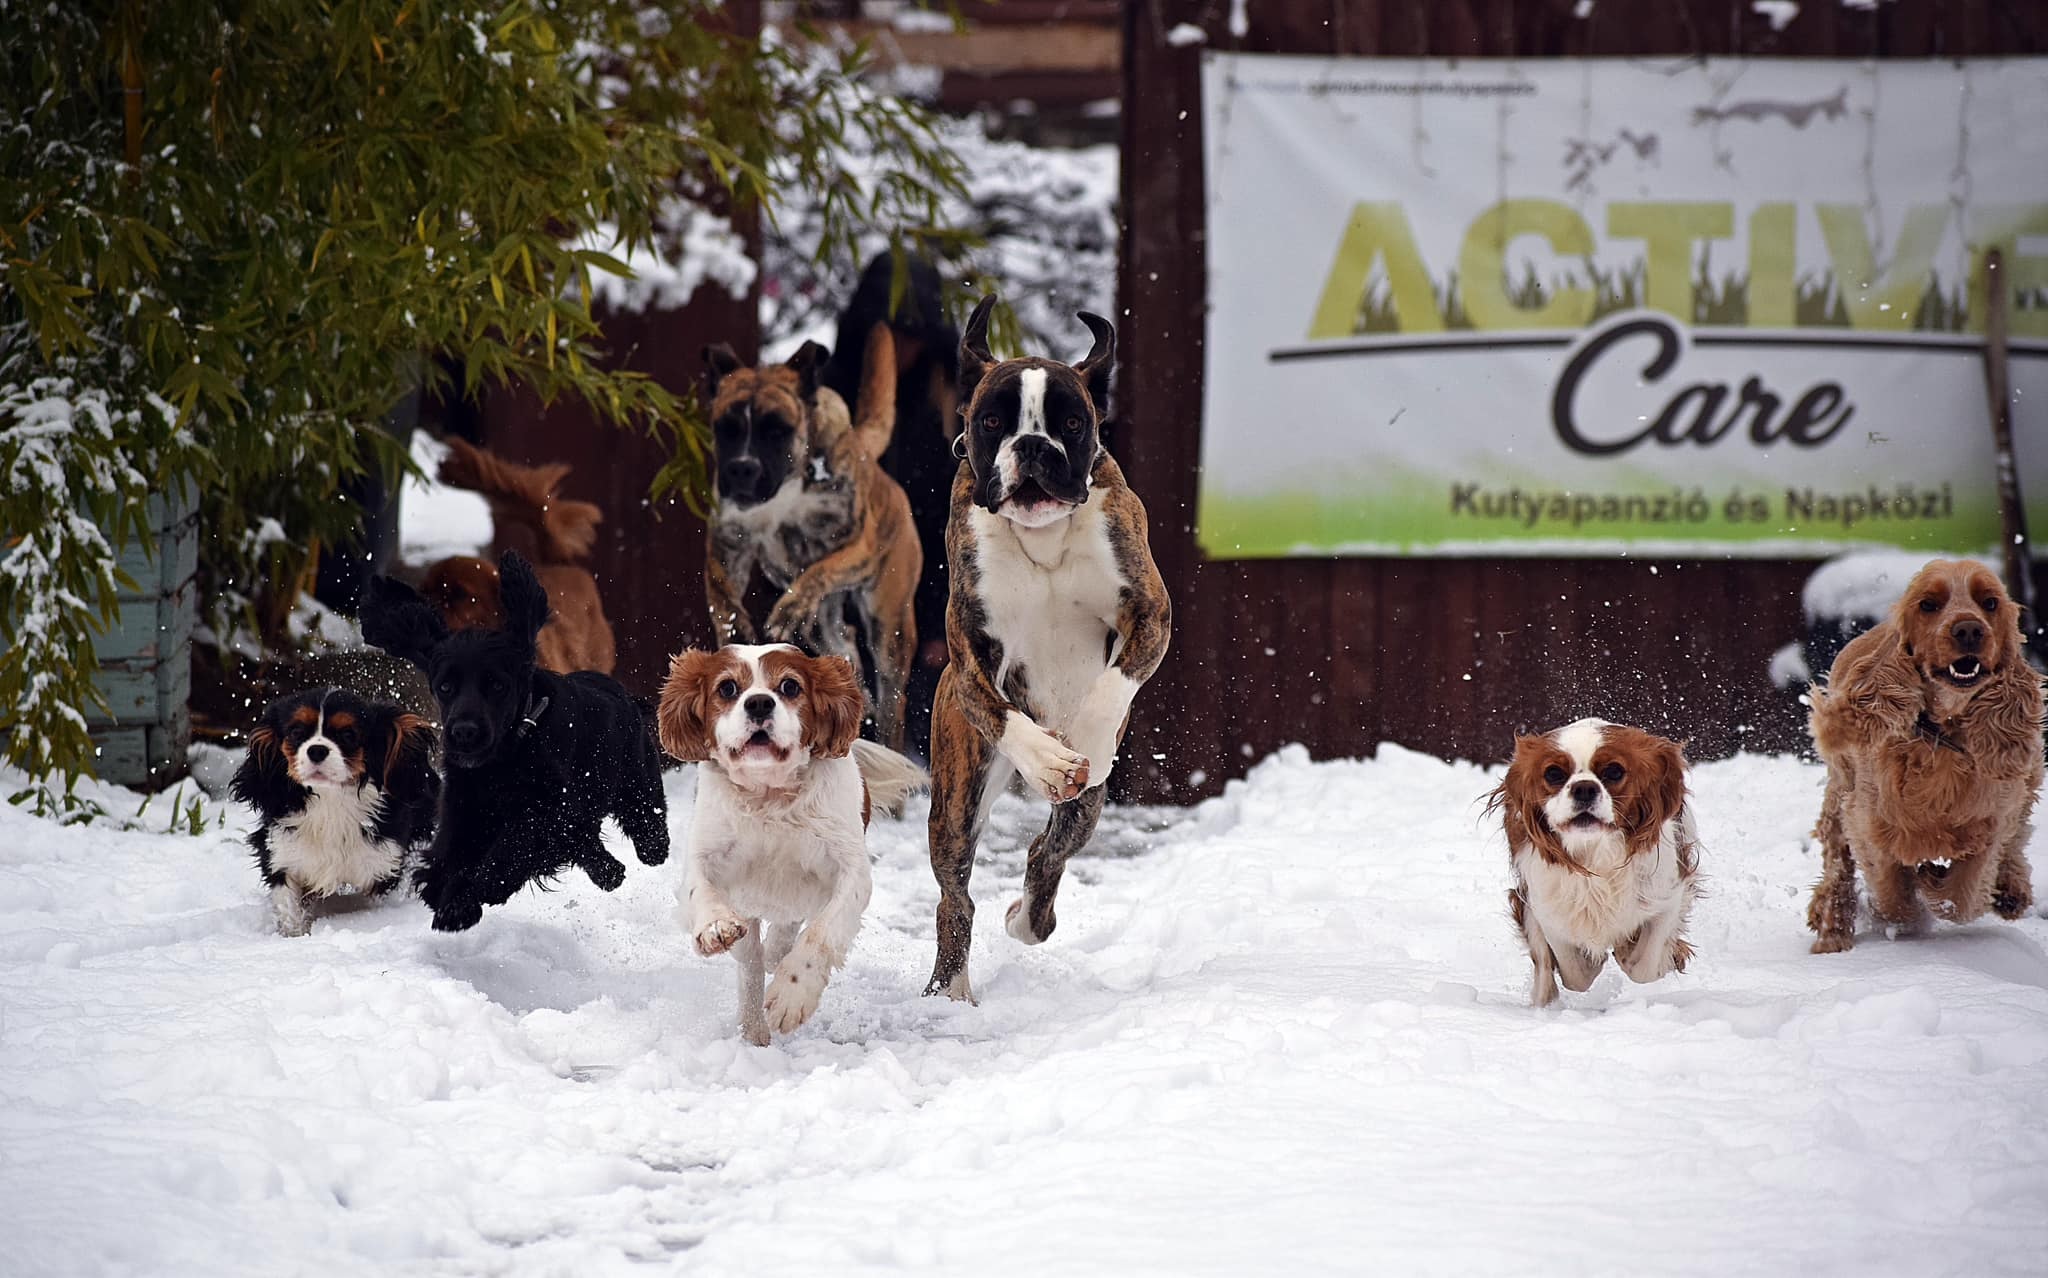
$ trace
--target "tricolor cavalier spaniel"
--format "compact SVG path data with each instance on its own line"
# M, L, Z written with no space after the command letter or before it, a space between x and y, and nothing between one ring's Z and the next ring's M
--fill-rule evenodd
M400 881L408 852L432 837L440 782L430 763L434 735L427 722L392 705L370 702L341 688L318 688L273 702L249 738L246 756L230 785L234 797L256 809L260 823L249 840L271 897L277 930L286 937L308 932L315 903L330 897L383 895Z

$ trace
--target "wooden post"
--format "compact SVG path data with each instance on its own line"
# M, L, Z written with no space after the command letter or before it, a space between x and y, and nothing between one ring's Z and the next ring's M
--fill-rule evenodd
M2008 351L2008 305L2001 250L1994 248L1987 253L1984 266L1986 295L1985 376L1996 456L1998 497L2002 519L2002 550L2004 574L2009 593L2023 611L2022 625L2030 641L2037 640L2042 630L2036 606L2029 539L2012 438L2010 373Z

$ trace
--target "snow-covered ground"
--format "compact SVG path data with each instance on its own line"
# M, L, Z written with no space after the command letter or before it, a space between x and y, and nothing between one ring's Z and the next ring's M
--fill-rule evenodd
M964 1274L2027 1274L2048 1264L2048 921L1989 922L1812 958L1802 923L1820 771L1787 758L1704 764L1694 777L1712 882L1693 923L1694 970L1643 988L1610 971L1558 1013L1526 1008L1527 964L1504 916L1505 857L1474 805L1487 773L1388 747L1374 761L1314 763L1289 750L1201 808L1112 811L1093 855L1074 864L1051 942L1026 951L999 927L1042 807L1004 799L977 873L976 1007L923 998L934 899L919 811L875 826L876 896L855 953L811 1025L763 1050L734 1034L732 963L691 954L669 914L678 865L631 868L615 896L574 877L492 912L469 934L436 936L412 900L321 921L308 939L278 939L233 827L198 836L56 827L0 807L0 1269L10 1274L542 1273L947 1271ZM673 827L687 827L691 777L672 778Z

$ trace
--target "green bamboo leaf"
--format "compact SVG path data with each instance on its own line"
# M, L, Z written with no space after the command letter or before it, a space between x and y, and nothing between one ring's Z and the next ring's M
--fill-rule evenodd
M596 250L580 249L574 253L575 260L586 266L593 267L620 278L633 279L633 272L629 266L608 254Z

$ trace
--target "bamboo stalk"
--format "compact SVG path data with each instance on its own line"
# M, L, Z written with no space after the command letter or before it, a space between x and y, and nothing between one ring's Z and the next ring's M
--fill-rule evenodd
M141 176L143 121L143 75L138 53L132 37L125 41L122 74L124 105L125 144L124 148L128 182L132 186L139 184Z

